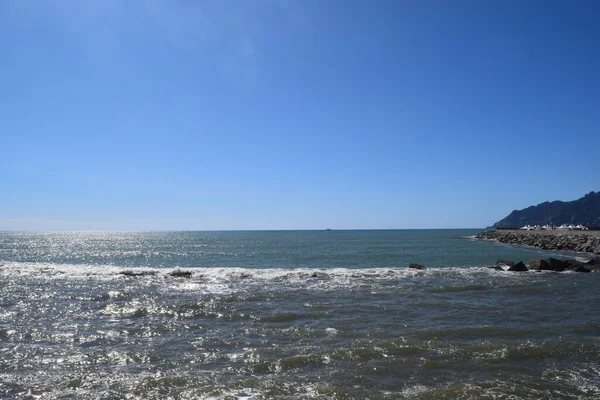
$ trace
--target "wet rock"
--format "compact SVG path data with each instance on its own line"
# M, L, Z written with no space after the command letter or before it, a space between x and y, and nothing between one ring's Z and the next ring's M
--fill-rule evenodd
M514 262L510 260L500 259L496 261L496 266L504 265L510 267L514 266Z
M591 272L591 270L582 265L578 265L574 267L571 270L575 272L582 272L587 273Z
M153 271L141 271L125 270L127 271L123 271L119 272L119 275L121 275L129 277L137 277L149 275L153 275L156 273Z
M541 259L531 259L529 263L529 269L538 270L540 270Z
M125 271L119 272L119 276L120 275L131 277L135 277L143 275L142 274L142 273L134 271L126 270L128 271Z
M566 267L566 265L563 261L553 258L549 258L542 260L540 266L540 270L546 270L560 272L560 271L564 271Z
M179 277L188 278L192 276L192 272L191 271L175 270L176 271L172 271L169 275L173 277Z
M565 269L570 269L572 270L577 267L585 264L586 263L575 259L565 259L567 260L562 260L564 264Z
M528 269L522 261L519 261L519 262L509 268L508 271L517 272L521 272L528 271Z
M586 262L582 261L572 258L568 259L561 260L564 262L569 265L581 265L585 263Z
M423 270L421 269L426 269L426 267L422 265L413 263L412 262L409 266L409 268L414 269Z
M487 268L497 270L501 271L505 271L504 270L500 265L495 265L497 266L491 266Z

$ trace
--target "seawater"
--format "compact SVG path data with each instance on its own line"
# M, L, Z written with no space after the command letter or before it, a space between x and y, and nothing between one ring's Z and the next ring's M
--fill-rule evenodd
M520 260L568 254L473 240L473 230L372 231L333 231L261 232L0 233L0 399L376 399L600 399L600 274L535 272L514 273L489 269L499 257ZM427 265L427 270L407 269L410 262ZM171 276L174 271L192 272L188 277Z

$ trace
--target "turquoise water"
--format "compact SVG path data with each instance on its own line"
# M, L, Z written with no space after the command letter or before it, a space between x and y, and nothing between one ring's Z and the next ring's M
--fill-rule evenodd
M600 397L600 319L598 315L600 273L513 273L488 269L499 258L528 260L558 253L472 240L475 230L372 231L333 231L86 233L0 233L0 398L195 399L345 398L368 399L595 399ZM409 270L408 263L426 264L427 270ZM172 271L191 272L187 277L171 276Z

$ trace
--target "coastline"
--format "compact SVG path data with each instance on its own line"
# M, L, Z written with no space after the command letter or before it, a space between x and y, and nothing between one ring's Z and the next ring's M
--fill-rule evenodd
M561 250L589 253L593 255L600 255L600 231L573 231L551 230L534 231L520 230L496 230L492 231L484 231L475 235L475 238L482 240L494 240L502 243L532 246L546 250Z

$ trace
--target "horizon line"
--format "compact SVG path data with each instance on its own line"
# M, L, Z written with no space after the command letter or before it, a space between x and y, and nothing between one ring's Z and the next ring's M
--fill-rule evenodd
M137 232L141 233L146 232L285 232L304 231L308 232L333 231L386 231L409 230L476 230L480 229L484 230L488 228L474 227L460 228L456 227L454 228L326 228L304 229L197 229L149 229L145 230L125 229L85 229L77 230L67 229L63 230L57 229L42 230L40 229L12 230L4 230L0 229L0 233L67 233L104 232L108 233L131 232Z

